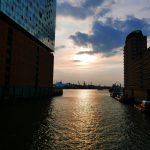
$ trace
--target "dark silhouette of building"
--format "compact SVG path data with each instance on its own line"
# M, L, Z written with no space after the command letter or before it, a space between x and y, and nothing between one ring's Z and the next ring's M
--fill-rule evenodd
M55 37L55 18L56 4L56 0L41 0L33 1L27 0L25 1L21 0L11 1L13 0L4 1L0 0L0 97L20 97L43 96L50 95L53 84L53 68L54 56L53 56Z
M138 30L130 33L126 38L124 49L124 85L125 89L124 93L126 98L129 99L135 100L135 101L139 102L143 100L150 100L150 51L149 47L147 50L147 37L142 34L142 31Z

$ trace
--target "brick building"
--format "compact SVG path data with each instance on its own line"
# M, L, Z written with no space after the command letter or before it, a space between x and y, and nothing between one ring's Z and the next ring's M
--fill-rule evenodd
M134 100L133 99L138 102L142 101L143 100L150 100L150 51L149 47L147 50L147 37L142 34L142 31L138 30L136 31L134 31L129 34L126 39L124 49L124 83L125 91L124 93L126 98Z
M2 1L0 0L0 97L22 97L41 96L45 96L50 95L53 83L53 68L54 56L53 56L55 37L55 18L56 0L43 0L41 1L37 0L33 2L29 0L12 0Z

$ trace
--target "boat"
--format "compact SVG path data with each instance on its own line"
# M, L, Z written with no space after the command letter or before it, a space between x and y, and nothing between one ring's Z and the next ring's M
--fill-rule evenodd
M150 112L150 99L149 101L147 100L142 100L142 102L138 104L134 104L134 107L141 111L146 112Z
M118 83L120 84L117 83L113 84L109 91L110 92L110 96L114 98L119 101L122 101L123 99L123 88L122 88L120 83Z

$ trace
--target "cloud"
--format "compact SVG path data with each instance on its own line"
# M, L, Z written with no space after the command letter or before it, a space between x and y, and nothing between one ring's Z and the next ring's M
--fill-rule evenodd
M134 30L140 29L149 34L150 30L149 29L150 22L149 22L150 20L148 19L142 18L144 19L139 19L133 16L127 16L127 19L123 21L118 19L114 20L111 18L107 19L107 24L106 22L107 26L109 24L122 31L123 32L128 33Z
M74 62L82 62L79 60L71 60Z
M89 35L85 33L78 32L77 31L75 35L71 35L70 38L71 39L75 42L75 44L79 46L83 46L87 47L89 43Z
M103 17L104 16L109 12L111 12L111 9L109 8L102 8L96 16L98 18L99 17Z
M82 5L82 7L89 8L96 8L96 7L101 5L104 1L105 0L85 0L85 1Z
M147 6L143 8L142 7L141 11L147 11L148 10L149 11L150 10L150 6Z
M84 19L90 16L93 16L95 14L96 10L96 8L101 6L104 2L104 0L87 0L83 1L80 5L74 5L70 3L65 1L61 3L58 3L57 6L57 14L63 16L69 16L73 17L77 19ZM105 14L106 12L106 8L104 8L103 15L105 10Z
M78 55L86 54L93 55L97 52L93 51L81 51L76 54Z
M65 45L61 45L56 47L55 46L55 50L57 50L62 49L67 47Z
M150 23L145 19L139 19L132 16L129 16L125 19L127 20L121 20L117 19L113 20L112 18L107 18L105 22L98 21L94 21L92 28L92 34L87 34L80 32L76 32L75 35L71 35L69 38L73 40L76 45L80 46L89 47L90 44L91 48L92 46L93 52L79 52L78 54L88 53L92 55L94 53L100 53L107 57L114 55L118 52L114 50L116 49L122 46L123 46L126 37L131 31L136 30L142 30L144 34L150 36Z

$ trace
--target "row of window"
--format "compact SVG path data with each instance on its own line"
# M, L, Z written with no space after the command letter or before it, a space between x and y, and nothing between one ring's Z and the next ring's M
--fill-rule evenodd
M4 95L8 95L9 91L9 89L8 86L9 88L10 78L11 65L12 57L12 49L13 35L13 30L10 28L8 28L7 41L7 47L6 54L5 69L5 82Z

